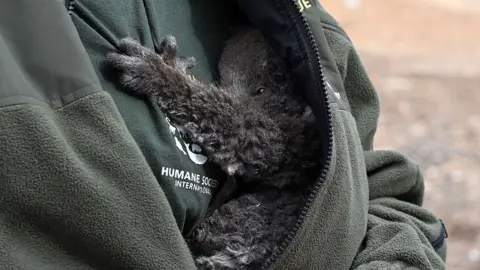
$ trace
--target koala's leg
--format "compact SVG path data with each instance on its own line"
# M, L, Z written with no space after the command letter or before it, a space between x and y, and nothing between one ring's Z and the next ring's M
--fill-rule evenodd
M192 250L195 257L195 261L199 269L243 269L243 266L249 266L248 269L255 269L260 268L261 263L272 249L271 244L267 237L274 228L269 228L270 218L265 214L265 210L261 207L262 201L256 194L245 194L233 201L228 202L208 216L197 226L192 234L187 237L187 243Z
M194 65L194 59L177 57L177 46L174 37L168 37L162 42L159 54L142 46L131 39L122 39L119 48L119 52L112 52L107 55L108 61L121 71L121 81L124 86L138 94L145 95L155 100L171 120L177 124L185 126L193 140L200 144L209 157L231 175L236 174L247 174L255 176L262 172L272 171L278 168L281 154L284 150L285 140L277 123L269 118L256 107L246 102L241 103L235 100L222 89L212 85L205 85L188 75L186 71Z

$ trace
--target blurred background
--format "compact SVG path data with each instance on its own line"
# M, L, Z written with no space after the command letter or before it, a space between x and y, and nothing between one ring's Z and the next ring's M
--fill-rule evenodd
M381 103L380 123L376 138L376 149L396 149L405 153L421 165L426 182L425 207L433 211L445 221L449 235L448 244L447 269L480 270L480 0L321 0L322 4L344 27L358 50L371 77L379 92Z

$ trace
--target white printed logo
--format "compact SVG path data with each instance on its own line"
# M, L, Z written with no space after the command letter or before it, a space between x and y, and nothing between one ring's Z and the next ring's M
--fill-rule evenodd
M166 120L169 125L170 132L173 134L177 148L185 155L188 155L191 161L199 165L205 164L208 160L207 156L203 155L203 151L201 147L197 144L193 143L183 127L178 125L173 124L167 116Z

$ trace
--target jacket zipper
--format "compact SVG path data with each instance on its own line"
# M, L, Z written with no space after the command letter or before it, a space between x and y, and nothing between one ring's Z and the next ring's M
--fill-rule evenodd
M287 0L296 8L294 8L302 20L303 25L315 55L316 64L314 67L316 72L320 73L320 83L317 76L315 80L322 86L323 90L322 96L327 104L327 110L326 108L327 118L328 144L327 157L325 164L320 176L309 195L307 200L295 225L286 238L279 247L272 255L262 266L262 269L267 269L282 255L284 251L292 241L295 235L304 223L306 216L323 184L324 183L328 172L330 168L330 164L333 153L333 132L330 102L328 98L328 93L325 76L323 71L321 59L315 39L307 20L297 3L297 0ZM69 14L71 17L76 0L64 0Z
M315 80L322 86L323 90L322 96L325 100L327 117L328 141L327 159L325 161L324 167L321 172L320 178L316 181L312 191L311 191L305 204L294 227L286 237L285 239L276 251L272 255L262 266L262 269L268 269L283 253L292 241L295 235L304 223L306 216L322 186L326 179L327 174L330 168L330 164L333 153L333 132L331 110L327 87L326 80L323 70L319 51L312 31L305 16L298 5L297 0L288 0L295 8L297 14L301 19L312 49L313 49L316 62L313 69L320 74L319 78L315 76Z

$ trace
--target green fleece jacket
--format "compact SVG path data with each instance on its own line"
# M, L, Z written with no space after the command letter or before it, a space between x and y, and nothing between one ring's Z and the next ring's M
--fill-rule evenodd
M131 36L153 48L164 35L174 34L181 45L180 54L196 56L199 61L193 75L204 81L214 80L217 60L231 24L248 19L265 34L275 51L291 65L296 86L309 101L321 128L325 131L322 157L324 167L297 223L272 257L265 258L265 269L445 269L446 231L440 219L422 207L424 191L422 175L416 164L398 152L373 150L373 141L379 113L378 97L349 38L338 24L315 0L248 0L236 1L214 0L142 0L79 0L75 1L45 0L41 1L7 0L0 3L0 269L195 269L192 257L184 239L202 218L218 187L224 180L224 175L182 132L182 128L169 122L153 103L123 93L105 63L105 53L114 49L120 37Z

